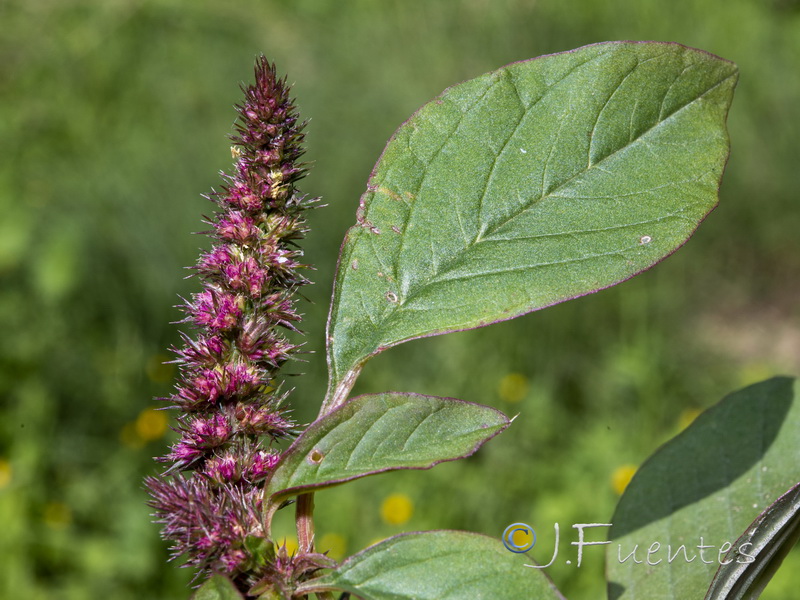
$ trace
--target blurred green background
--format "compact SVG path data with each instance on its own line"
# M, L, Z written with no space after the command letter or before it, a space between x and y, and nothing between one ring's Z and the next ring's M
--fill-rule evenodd
M329 205L313 213L306 258L317 267L304 309L308 362L292 364L296 416L312 420L325 389L324 324L338 249L370 170L388 137L407 116L448 86L517 60L606 40L666 40L698 47L738 62L742 74L729 121L733 147L718 207L685 248L650 272L620 286L491 328L408 343L373 360L364 371L356 392L413 391L487 403L518 417L511 428L472 458L428 471L380 476L317 494L318 538L337 558L399 531L449 527L499 535L508 524L522 520L536 526L545 547L536 557L548 561L554 523L603 522L610 518L624 476L705 407L744 384L780 373L800 374L800 177L800 3L795 0L606 0L239 0L235 3L166 0L0 0L0 516L0 599L186 598L190 573L171 564L147 509L141 478L158 470L151 457L164 454L171 435L153 397L169 395L174 373L162 363L178 338L178 297L197 289L197 280L183 278L207 240L192 234L212 207L200 196L219 184L218 172L231 166L229 143L240 82L251 80L254 57L262 52L288 74L303 117L309 119L307 156L314 166L302 189ZM582 568L562 566L549 572L571 600L604 597L602 552L587 550ZM797 587L784 568L767 593L773 598L791 598Z

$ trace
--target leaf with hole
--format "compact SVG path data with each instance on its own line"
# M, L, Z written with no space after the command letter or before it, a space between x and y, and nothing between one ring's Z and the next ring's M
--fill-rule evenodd
M613 42L519 62L448 89L417 112L394 133L372 173L358 208L357 224L348 231L342 247L329 319L328 358L331 380L327 407L341 403L362 363L379 352L409 339L478 327L517 316L619 283L654 265L682 245L717 202L718 187L729 150L725 121L737 77L736 65L705 52L670 43Z
M507 427L510 422L503 414L493 408L448 398L388 392L380 394L359 396L311 424L282 456L265 487L265 498L269 499L272 513L287 496L334 485L369 475L397 469L427 469L441 462L458 459L472 454L485 442Z

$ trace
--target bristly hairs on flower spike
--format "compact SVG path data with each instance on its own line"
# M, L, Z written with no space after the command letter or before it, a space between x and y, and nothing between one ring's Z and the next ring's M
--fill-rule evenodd
M227 575L243 593L267 589L286 590L287 579L312 572L319 567L313 557L289 557L262 550L273 545L266 537L262 524L261 501L263 483L278 461L280 453L271 447L274 441L296 433L284 405L286 394L281 391L277 372L297 349L280 330L294 330L300 318L294 307L293 293L309 281L300 273L302 253L295 244L306 232L304 212L318 201L300 194L294 184L307 173L301 158L304 123L299 122L286 80L278 78L274 67L262 55L255 64L255 83L242 88L246 99L236 107L240 115L232 138L236 163L232 175L224 175L225 187L209 196L220 208L208 221L215 245L199 258L196 269L204 288L181 307L196 330L194 338L182 333L184 345L174 350L180 373L174 394L166 400L182 411L176 429L182 436L161 461L170 465L163 475L146 479L157 521L163 525L162 536L172 542L173 558L184 555L187 565L197 567L201 578L215 572ZM259 557L253 549L262 548Z

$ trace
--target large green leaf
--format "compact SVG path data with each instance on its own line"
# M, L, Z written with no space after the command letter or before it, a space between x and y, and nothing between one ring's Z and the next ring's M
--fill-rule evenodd
M725 120L737 77L736 65L713 55L675 44L618 42L597 45L516 63L453 87L422 108L394 133L371 175L359 205L357 224L348 231L342 248L329 320L328 355L331 378L328 406L340 404L353 374L368 357L405 340L482 326L507 319L616 284L648 268L682 245L714 205L729 146Z
M753 385L730 395L698 417L692 425L656 452L639 470L621 498L613 518L607 555L609 600L680 600L703 597L717 569L742 533L767 506L800 479L800 401L795 379L780 377ZM751 549L735 547L740 550L738 559L744 564ZM698 545L710 546L701 550Z
M345 590L367 600L495 600L499 599L560 600L564 599L540 569L526 568L527 557L507 551L499 540L478 534L456 531L433 531L402 534L388 539L349 558L334 571L301 586L300 592L331 590Z
M453 399L401 393L385 393L356 397L312 424L301 434L283 455L265 487L265 498L269 498L273 509L286 496L333 485L372 474L399 469L427 469L438 463L470 455L486 441L507 427L510 421L500 412L492 408Z
M732 549L722 562L706 595L706 600L753 600L758 598L786 555L796 544L800 536L800 484L797 484L762 512L733 545ZM748 561L737 560L741 555L739 548L747 548Z

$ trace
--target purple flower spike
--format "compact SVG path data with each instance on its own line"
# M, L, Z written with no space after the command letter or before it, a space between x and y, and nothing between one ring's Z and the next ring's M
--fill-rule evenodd
M234 294L212 288L195 295L195 302L186 308L198 326L204 327L213 332L228 331L236 327L243 313L243 307L244 301Z
M305 175L305 167L297 162L302 154L303 123L299 122L285 80L278 79L274 68L262 56L255 65L255 84L246 87L233 140L237 161L231 175L224 175L224 189L209 196L219 207L208 222L215 245L200 257L195 269L204 288L182 306L187 322L195 327L195 337L183 334L183 347L174 350L180 371L175 391L168 401L183 411L177 429L181 437L162 460L170 465L163 475L146 479L157 521L163 525L162 536L173 543L173 557L185 556L187 564L198 568L200 577L216 571L228 575L244 594L257 582L274 576L275 566L249 555L253 538L264 537L260 512L263 482L277 465L281 453L271 449L272 441L292 435L294 424L286 417L277 369L298 349L285 338L284 330L295 331L299 317L294 306L294 292L309 281L298 271L304 268L295 242L306 234L304 212L317 202L298 193L294 184Z
M206 478L194 476L188 479L179 476L169 480L151 477L145 481L153 499L149 504L154 508L157 521L163 525L162 536L174 542L172 558L186 554L188 558L187 564L199 567L204 570L223 571L234 577L243 561L237 561L232 571L229 558L235 553L245 552L244 547L247 536L263 537L263 533L258 512L253 501L253 493L229 486L215 486Z
M214 481L221 484L226 483L238 483L241 478L241 466L234 455L226 455L218 457L213 457L206 462L204 470L205 475Z
M264 480L274 468L277 465L280 455L276 453L261 451L257 451L251 458L248 468L247 478L252 482L259 482Z
M228 242L235 242L239 244L248 244L256 241L260 239L262 235L261 231L256 225L254 220L250 217L237 211L230 211L227 216L223 217L215 225L215 233L220 240Z

